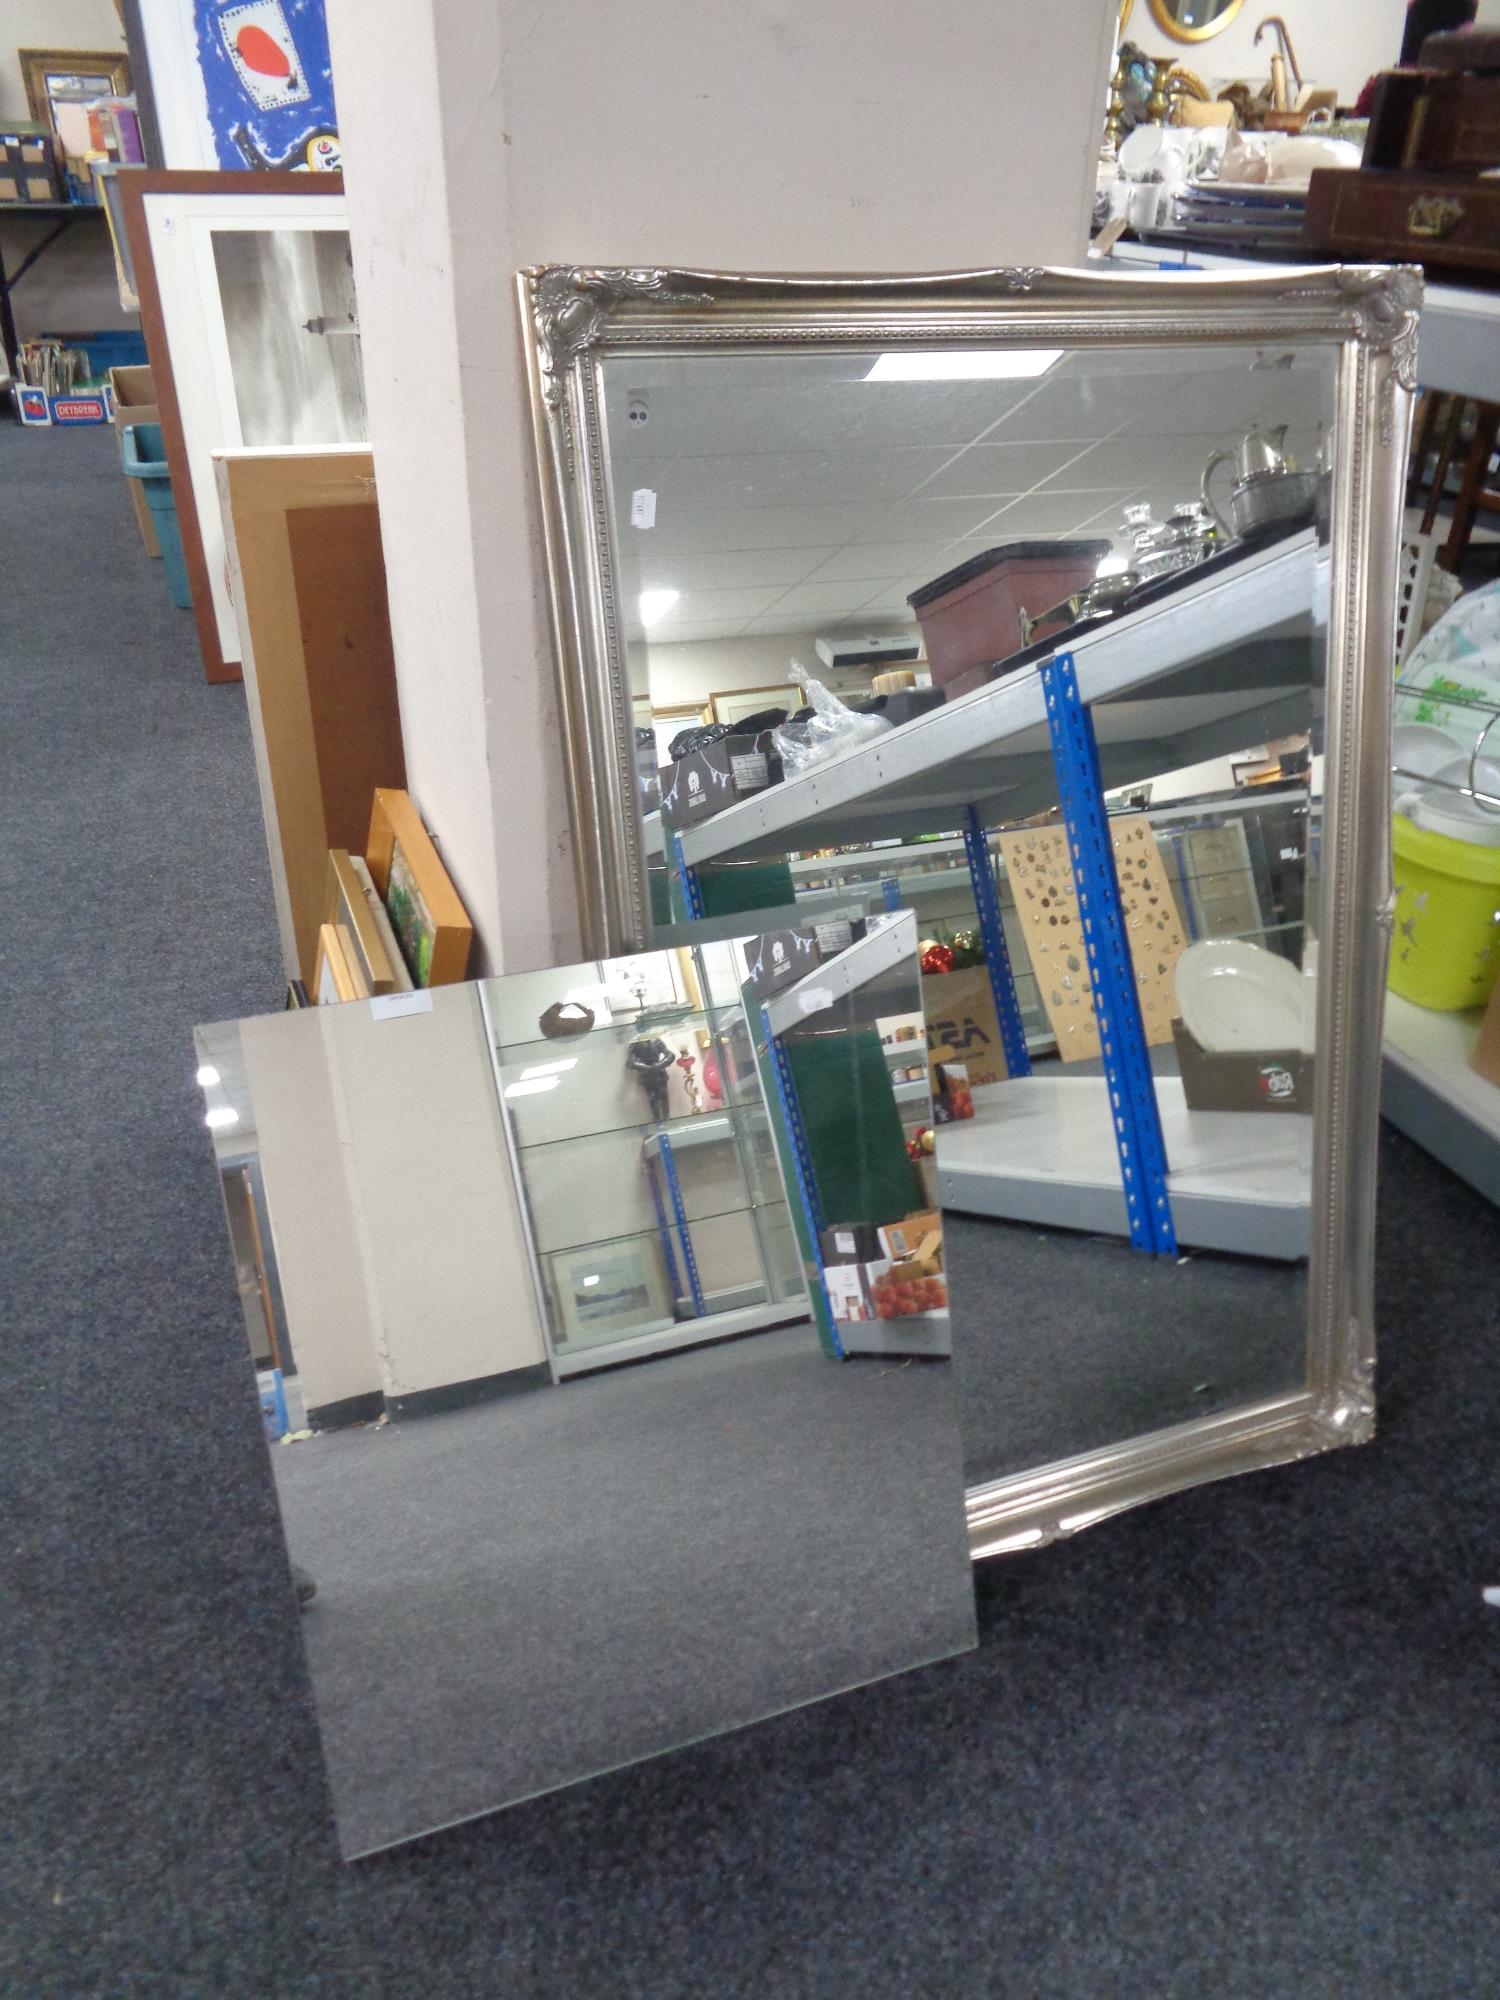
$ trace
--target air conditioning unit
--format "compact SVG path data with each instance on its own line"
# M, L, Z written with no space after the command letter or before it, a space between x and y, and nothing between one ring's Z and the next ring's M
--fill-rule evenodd
M914 664L923 657L920 633L896 634L815 639L816 652L825 667L836 670L865 666L887 668Z

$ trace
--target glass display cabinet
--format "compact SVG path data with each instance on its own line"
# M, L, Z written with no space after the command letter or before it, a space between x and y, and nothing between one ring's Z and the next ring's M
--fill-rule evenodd
M489 983L482 989L507 1137L512 1153L554 1373L561 1376L807 1317L807 1295L765 1104L749 1048L731 945L604 962Z

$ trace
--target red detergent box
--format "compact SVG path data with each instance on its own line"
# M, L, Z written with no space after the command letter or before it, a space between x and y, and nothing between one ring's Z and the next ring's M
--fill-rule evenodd
M53 395L49 398L51 421L54 426L96 425L107 424L112 421L112 401L107 387Z

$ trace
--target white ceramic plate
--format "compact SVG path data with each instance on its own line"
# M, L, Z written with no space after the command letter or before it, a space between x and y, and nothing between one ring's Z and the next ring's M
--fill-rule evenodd
M1299 1049L1303 1044L1303 981L1297 968L1287 960L1245 940L1204 940L1189 946L1178 960L1174 977L1175 992L1184 1025L1206 1052L1225 1053Z

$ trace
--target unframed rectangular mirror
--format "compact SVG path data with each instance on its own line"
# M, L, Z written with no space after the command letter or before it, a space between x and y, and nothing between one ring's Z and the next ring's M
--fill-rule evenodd
M656 953L200 1028L199 1067L291 1560L315 1586L301 1620L341 1845L350 1858L973 1645L974 1619L946 1315L926 1304L897 1321L831 1309L830 1231L858 1232L869 1283L884 1275L872 1238L931 1200L904 1140L927 1106L887 1074L877 1020L922 1021L913 921L897 917L761 1001L744 942Z

